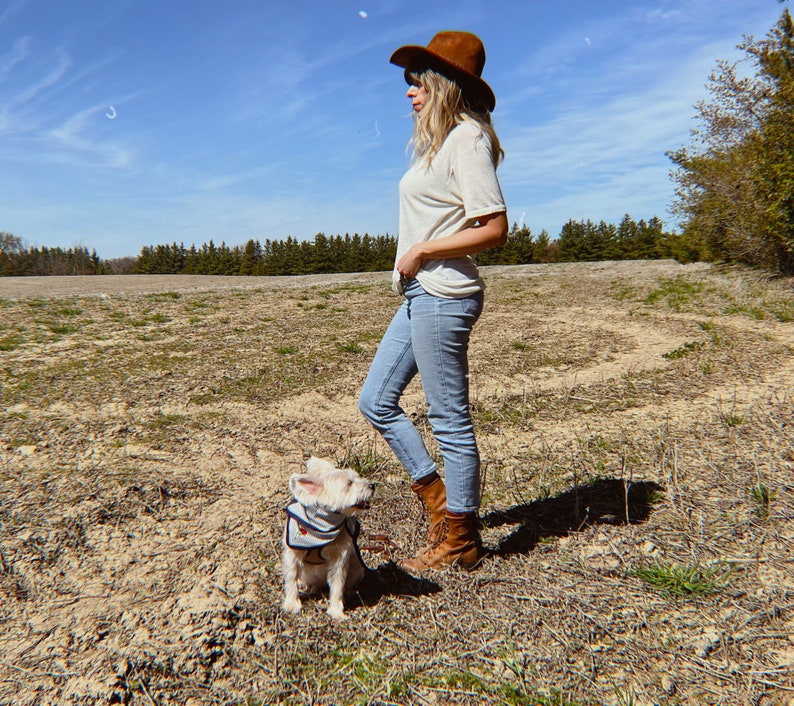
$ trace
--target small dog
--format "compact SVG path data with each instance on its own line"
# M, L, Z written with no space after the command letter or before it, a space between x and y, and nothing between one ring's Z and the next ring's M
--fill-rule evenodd
M287 517L283 538L283 564L285 597L282 606L287 612L298 613L302 607L299 590L309 594L316 593L327 584L329 588L328 616L338 620L345 620L343 601L344 591L359 582L365 576L365 567L359 553L357 542L360 526L357 515L368 508L375 488L374 483L362 478L354 470L337 468L329 462L311 456L307 463L307 474L292 474L288 485L294 498L286 508Z

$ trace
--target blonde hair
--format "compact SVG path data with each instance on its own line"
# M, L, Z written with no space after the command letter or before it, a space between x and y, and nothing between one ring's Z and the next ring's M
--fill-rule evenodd
M498 165L504 155L500 142L492 125L490 112L469 102L458 84L432 69L428 69L421 72L406 72L406 79L416 85L421 85L427 93L427 99L423 109L414 115L414 129L409 145L413 150L414 159L423 159L428 166L440 149L446 138L455 126L465 121L475 123L491 140L494 166Z

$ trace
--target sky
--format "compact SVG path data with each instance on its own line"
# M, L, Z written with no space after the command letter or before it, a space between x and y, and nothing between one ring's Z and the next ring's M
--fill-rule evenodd
M556 236L568 219L618 222L627 212L636 220L658 216L672 230L674 189L667 152L691 144L696 102L709 97L705 84L718 59L737 60L743 35L765 36L789 5L767 0L360 0L0 0L0 230L18 236L27 247L88 247L104 259L137 255L143 246L165 243L242 245L249 239L312 239L317 234L398 234L397 184L411 157L406 149L412 122L402 70L388 63L392 51L405 44L426 45L438 30L471 30L483 39L487 56L483 76L498 97L493 121L507 156L498 171L511 222Z

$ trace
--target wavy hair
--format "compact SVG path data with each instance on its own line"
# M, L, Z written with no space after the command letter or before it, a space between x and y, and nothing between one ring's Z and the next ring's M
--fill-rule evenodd
M496 167L505 155L492 124L490 113L485 109L469 101L457 83L432 69L427 69L421 72L406 71L406 80L412 84L423 87L427 93L427 100L422 110L414 115L414 129L409 145L413 150L413 158L424 160L428 166L440 149L446 138L456 125L466 121L475 123L491 140L494 165Z

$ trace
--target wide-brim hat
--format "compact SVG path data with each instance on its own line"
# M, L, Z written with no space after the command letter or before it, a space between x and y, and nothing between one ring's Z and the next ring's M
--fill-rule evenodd
M436 34L426 46L408 45L399 48L391 55L390 62L405 69L407 81L409 72L420 72L426 69L432 69L454 81L460 86L467 100L483 105L488 111L493 111L496 101L494 93L490 87L481 77L485 61L485 50L482 41L473 33L457 31L443 31Z

